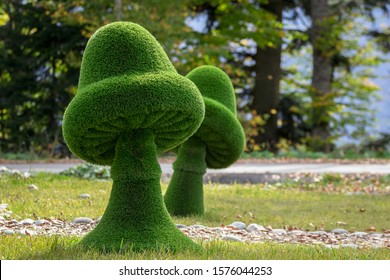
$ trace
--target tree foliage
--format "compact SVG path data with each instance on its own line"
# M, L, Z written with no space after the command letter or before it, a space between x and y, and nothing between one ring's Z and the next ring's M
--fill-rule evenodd
M51 151L54 145L60 141L60 125L63 111L75 92L77 83L82 51L85 47L86 39L84 32L86 25L76 21L69 16L69 7L54 5L46 1L35 1L31 3L27 1L7 1L0 7L7 18L0 27L0 88L1 96L0 135L2 151L32 151L39 152L43 149Z
M208 64L222 68L232 80L237 97L238 113L246 133L247 146L250 151L269 148L260 137L267 135L276 146L273 151L284 147L310 143L315 120L324 118L329 130L328 143L332 144L341 135L351 132L354 138L365 135L367 127L374 123L373 110L367 104L375 99L378 88L373 84L373 68L381 62L379 48L383 51L388 50L388 29L363 29L367 22L375 22L377 9L389 13L389 6L387 0L330 1L330 29L319 37L319 42L328 48L332 66L331 91L321 99L313 99L311 54L313 39L310 0L183 0L160 1L156 0L101 0L91 1L83 0L53 1L31 0L5 0L0 5L0 151L44 151L52 153L55 146L63 140L60 131L62 113L76 91L81 57L87 40L98 27L118 19L136 22L148 29L162 45L180 74L185 75L198 66ZM274 90L266 97L266 82L261 82L259 77L276 77L280 73L280 85L277 77L273 83ZM276 51L279 47L281 52L267 62L261 59L261 54L267 58L267 51ZM272 8L278 3L283 5L282 21L278 18ZM256 104L272 98L273 102L261 111ZM318 117L312 107L322 108L325 113ZM269 122L276 130L276 134L270 133ZM268 73L271 63L276 75ZM281 55L281 63L276 60Z

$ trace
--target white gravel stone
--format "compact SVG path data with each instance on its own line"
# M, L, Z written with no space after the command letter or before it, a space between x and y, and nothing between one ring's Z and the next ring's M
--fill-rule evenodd
M289 232L290 234L295 235L306 235L306 232L301 230L293 230Z
M341 247L338 245L331 245L327 244L326 243L325 248L332 249L338 249Z
M359 237L363 237L368 235L368 233L366 232L353 232L355 233L351 233L351 236Z
M259 225L255 223L251 223L253 224L247 225L249 226L245 229L249 232L255 232L268 231L261 225Z
M231 226L242 230L246 229L246 224L242 222L238 221L236 221L232 223L228 226Z
M84 199L91 198L91 195L84 193L85 194L82 194L81 193L80 198Z
M327 235L328 233L324 231L310 231L306 234L313 235Z
M21 173L19 170L10 170L11 174L14 175L23 177L22 171Z
M93 222L94 221L90 218L84 217L77 217L79 218L75 218L73 221L73 223L78 224L89 224Z
M11 235L15 234L15 231L11 229L7 229L3 230L3 233L7 235Z
M33 231L26 229L22 229L18 231L19 234L24 235L33 236L31 235L35 235L37 234Z
M4 210L8 208L8 204L0 204L0 210Z
M180 229L187 228L187 226L182 224L176 224L176 227Z
M271 231L272 233L280 235L287 234L287 231L283 229L272 229Z
M0 172L9 172L10 170L6 167L4 166L0 166Z
M340 228L335 228L337 229L333 229L331 232L331 233L336 234L344 234L348 233L348 231L344 229Z
M32 184L31 183L28 187L29 190L38 190L38 187L36 185Z
M231 235L226 235L222 236L221 240L227 241L242 242L243 242L241 238Z
M207 227L203 225L202 225L191 225L192 228L197 229L203 229Z
M25 225L30 225L34 224L34 220L33 220L29 218L28 218L26 219L25 219L19 222L22 224Z
M344 248L349 248L358 249L359 247L359 245L357 244L342 244L341 247Z
M41 219L37 220L33 223L36 225L41 226L50 224L50 222L44 219Z
M383 236L383 234L381 233L374 233L370 234L371 237L376 238L382 238Z

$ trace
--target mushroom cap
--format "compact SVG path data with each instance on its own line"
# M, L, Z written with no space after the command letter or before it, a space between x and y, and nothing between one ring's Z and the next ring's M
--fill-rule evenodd
M203 97L207 97L217 101L223 105L231 111L235 116L237 112L236 105L236 101L235 97L234 88L229 77L225 72L218 68L210 65L203 65L205 66L200 66L192 70L186 77L193 81L196 85L200 91Z
M154 37L145 29L137 24L125 22L116 22L102 27L92 36L87 45L82 62L78 91L66 109L63 120L63 132L65 140L71 151L88 162L104 165L111 165L115 155L115 146L119 135L133 135L132 131L142 129L149 129L153 131L158 152L166 151L180 144L193 134L199 127L204 116L204 105L201 94L193 82L177 73L162 48Z
M220 168L224 168L235 162L241 155L244 149L245 143L245 137L243 129L236 116L236 104L234 90L228 75L218 68L213 66L201 66L190 72L187 77L194 82L199 89L203 96L206 110L204 119L201 125L193 137L197 137L205 143L206 147L206 161L207 167L216 169Z

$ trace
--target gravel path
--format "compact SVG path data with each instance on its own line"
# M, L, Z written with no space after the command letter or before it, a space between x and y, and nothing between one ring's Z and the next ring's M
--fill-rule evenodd
M186 235L192 239L197 240L209 241L214 240L223 240L227 242L263 243L268 242L313 245L323 245L329 248L342 248L344 247L360 249L369 248L388 248L390 251L390 231L385 231L381 233L375 232L349 232L341 228L335 229L331 231L306 231L294 229L274 229L269 226L265 227L255 224L246 225L241 222L235 222L227 226L222 225L218 227L208 227L201 225L192 225L190 226L177 224L177 227ZM46 235L51 236L55 235L68 236L83 236L94 228L98 222L88 218L80 217L71 222L67 222L59 220L43 219L37 220L27 219L19 221L15 220L8 220L1 216L0 221L0 235L25 235L29 236L42 235Z

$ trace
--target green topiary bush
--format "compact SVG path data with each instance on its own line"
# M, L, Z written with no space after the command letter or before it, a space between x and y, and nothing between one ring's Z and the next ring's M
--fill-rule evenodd
M245 144L245 139L244 132L236 116L236 103L233 86L228 76L221 69L211 66L201 66L190 72L186 77L194 82L199 89L203 96L206 109L205 117L200 127L195 134L178 147L177 158L173 165L174 171L169 185L164 197L165 203L169 212L173 215L187 216L188 215L202 215L204 211L203 184L203 176L206 172L206 168L218 169L227 167L236 161L243 152Z
M113 184L108 205L100 222L80 243L84 246L107 250L119 250L127 246L137 249L148 249L165 247L170 249L197 246L177 228L164 205L160 183L161 169L157 160L157 153L171 149L184 141L196 131L203 120L205 109L201 94L193 82L177 73L161 46L147 30L137 24L125 22L115 22L98 29L90 39L84 53L81 68L78 92L65 111L63 122L63 132L65 140L71 151L81 158L91 163L102 165L110 165Z

